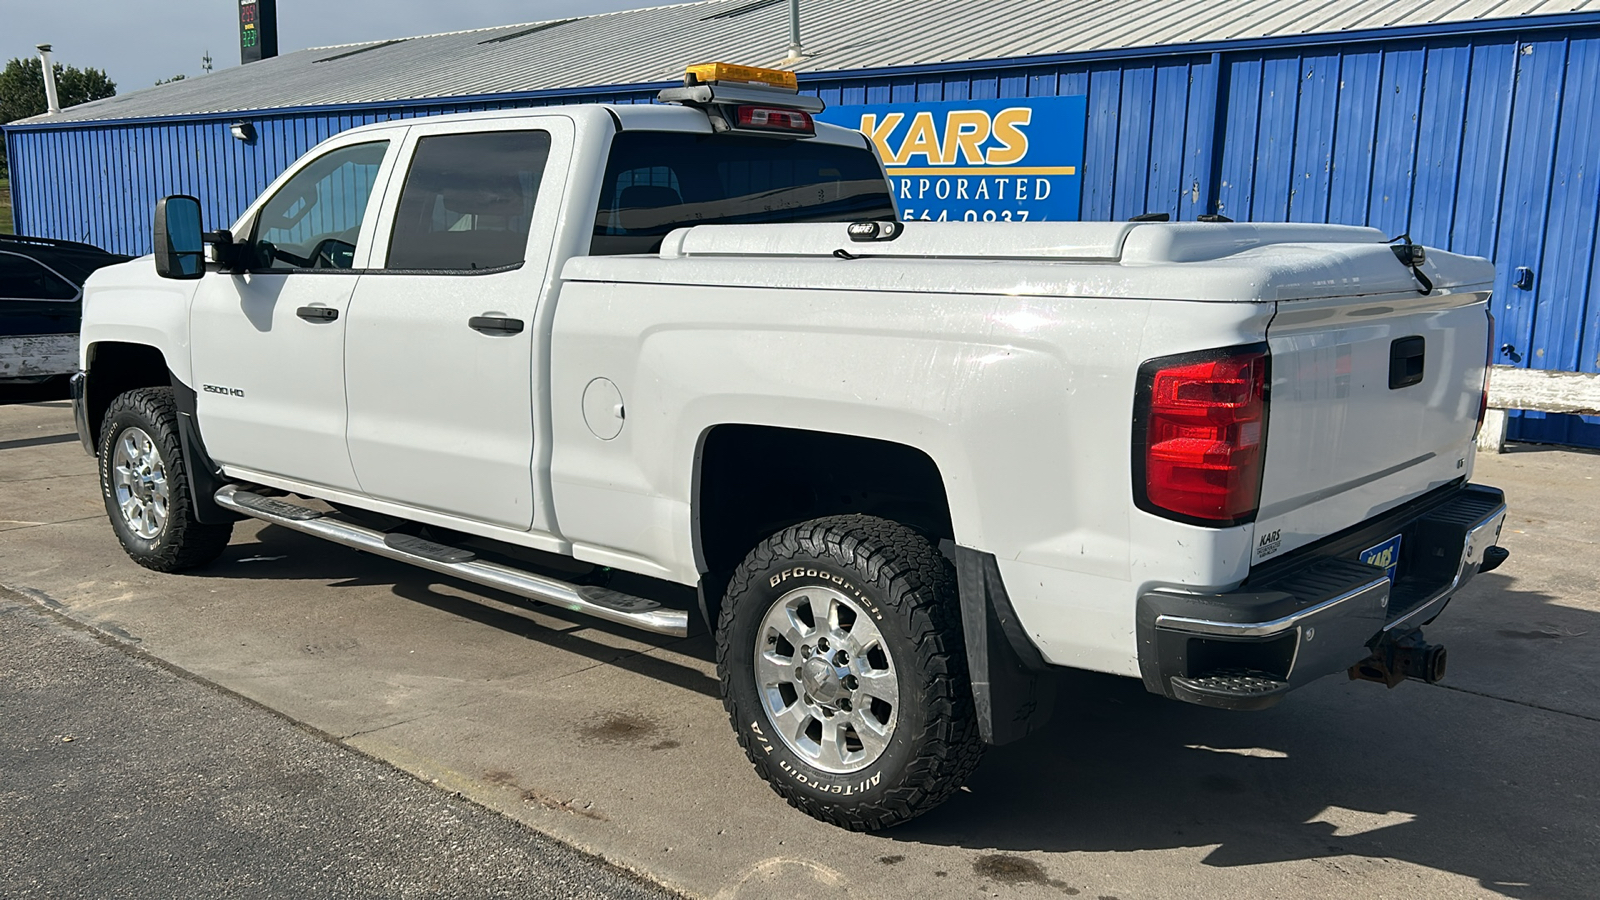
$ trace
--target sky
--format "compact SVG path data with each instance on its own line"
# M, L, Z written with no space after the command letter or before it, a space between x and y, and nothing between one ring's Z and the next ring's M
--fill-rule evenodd
M54 61L70 66L103 68L122 94L152 86L156 81L181 74L194 78L202 74L202 58L209 50L215 70L240 65L234 0L0 0L0 64L12 58L36 56L35 44L52 43ZM278 0L280 53L314 47L543 20L583 14L662 5L673 0L359 0Z

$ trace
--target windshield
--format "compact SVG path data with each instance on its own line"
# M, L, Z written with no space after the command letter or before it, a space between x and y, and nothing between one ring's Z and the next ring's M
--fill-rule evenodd
M591 254L657 253L665 235L675 228L692 225L853 221L896 218L892 196L876 156L869 149L804 140L674 132L625 131L614 137L597 211Z

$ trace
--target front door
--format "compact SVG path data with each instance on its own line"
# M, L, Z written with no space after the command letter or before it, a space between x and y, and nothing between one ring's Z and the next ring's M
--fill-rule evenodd
M254 215L245 237L258 247L259 267L247 273L207 273L200 282L191 309L192 365L198 420L207 451L231 473L264 475L352 491L359 489L345 444L344 342L350 301L359 279L358 266L365 260L372 227L367 211L375 186L383 184L384 162L393 141L368 137L329 150L303 165L277 188Z
M549 289L549 266L571 140L571 123L563 118L474 122L469 133L459 124L414 124L401 157L410 159L403 185L385 197L380 227L371 270L360 279L351 304L346 341L349 454L364 493L372 497L508 528L542 530L535 513L535 429L542 378L541 299Z

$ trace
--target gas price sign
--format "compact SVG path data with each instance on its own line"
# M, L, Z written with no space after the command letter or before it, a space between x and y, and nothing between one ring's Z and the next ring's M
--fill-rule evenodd
M275 0L239 0L239 33L242 64L277 56L277 44Z
M903 219L909 220L952 221L1061 221L1079 218L1087 98L1071 96L831 107L818 117L826 122L860 130L871 139L884 162Z

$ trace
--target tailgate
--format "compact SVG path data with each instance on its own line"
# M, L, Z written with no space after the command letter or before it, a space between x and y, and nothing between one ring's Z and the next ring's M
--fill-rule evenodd
M1473 438L1482 400L1488 336L1487 293L1462 292L1281 302L1268 331L1271 360L1269 412L1264 470L1252 563L1263 562L1378 515L1438 487L1471 475Z

